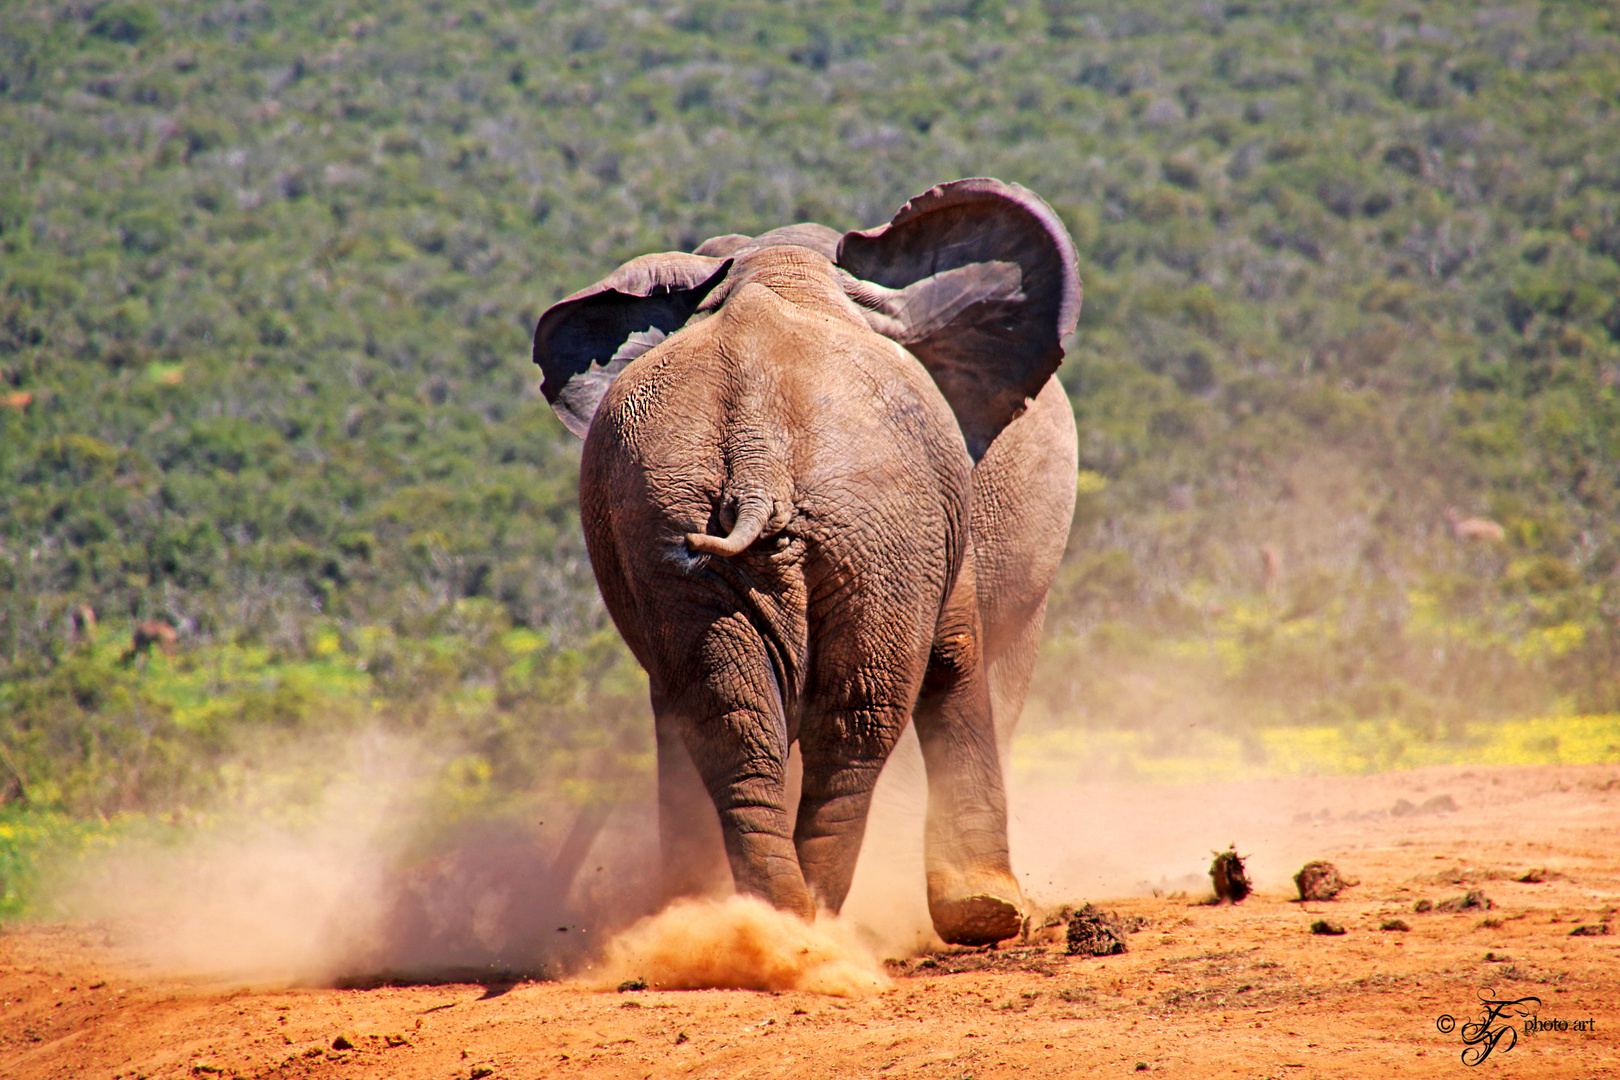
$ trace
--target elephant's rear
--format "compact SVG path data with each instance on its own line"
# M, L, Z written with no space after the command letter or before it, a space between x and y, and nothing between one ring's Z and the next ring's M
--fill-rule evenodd
M1008 861L1004 797L995 744L968 530L973 466L1055 370L1080 300L1073 247L1049 206L1017 186L979 178L938 186L906 204L887 225L835 238L827 230L728 238L699 252L643 256L551 308L536 327L535 358L547 375L543 389L569 430L588 435L581 475L581 518L607 607L649 674L657 729L661 840L676 890L702 884L683 870L723 845L737 888L809 916L816 900L837 910L849 885L877 772L913 713L929 774L928 893L936 928L948 942L983 945L1017 932L1020 895ZM786 762L797 738L805 767L796 820L787 799ZM705 831L701 821L713 806L720 829Z
M895 656L920 658L903 682L917 680L941 603L964 557L971 465L951 413L925 371L904 351L858 324L794 305L758 287L730 300L724 311L644 357L614 383L592 427L581 468L582 510L591 556L611 612L645 664L686 671L694 643L682 640L681 612L738 609L769 642L780 693L788 707L804 693L812 658L845 679L850 671L895 663ZM751 512L762 518L752 544L721 554L713 549L742 531Z
M602 401L587 439L581 474L582 514L593 563L609 610L649 675L658 727L662 822L697 813L695 791L706 790L718 813L738 887L808 914L811 894L836 909L848 888L872 787L919 694L942 607L965 555L971 462L948 407L915 359L855 321L803 310L769 290L729 299L726 310L649 353L620 377ZM796 739L804 757L803 787L794 830L786 803L785 761ZM732 543L743 533L752 541L720 554L705 541ZM666 856L691 840L685 832L665 837ZM763 520L747 533L749 507L765 507Z

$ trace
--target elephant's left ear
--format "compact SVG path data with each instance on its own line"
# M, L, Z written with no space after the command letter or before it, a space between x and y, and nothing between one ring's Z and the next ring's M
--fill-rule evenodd
M541 316L534 337L533 360L544 372L542 392L566 427L583 439L601 400L616 375L633 360L684 325L707 295L723 280L731 265L731 260L683 253L645 255L626 263L603 280L560 301Z
M929 370L958 419L972 457L977 461L1002 429L1022 412L1063 360L1061 338L1075 327L1081 295L1075 248L1069 234L1048 204L1026 188L992 179L968 179L940 185L906 203L887 226L845 234L838 247L836 264L854 278L844 285L873 328L907 347Z

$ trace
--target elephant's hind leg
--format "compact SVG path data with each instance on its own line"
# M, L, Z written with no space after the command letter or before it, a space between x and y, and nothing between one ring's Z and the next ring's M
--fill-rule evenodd
M715 620L706 631L691 661L682 667L690 681L669 693L658 717L661 785L665 775L666 744L678 737L713 804L737 891L762 897L779 908L810 918L815 911L794 851L787 800L788 736L779 689L764 645L745 617L734 614ZM672 802L681 799L678 757L669 764ZM670 837L677 854L687 844L687 838Z
M1038 653L1044 622L1046 601L1043 597L1038 605L1018 624L1016 634L1009 634L1000 641L1000 651L988 660L987 673L998 746L1004 763L1009 759L1011 742L1026 701Z
M1010 868L1005 795L983 661L971 562L965 565L940 620L914 717L927 771L929 792L925 841L929 908L936 930L946 942L968 945L988 944L1018 935L1022 924L1021 895Z
M800 736L803 776L794 840L805 881L819 903L835 913L840 910L852 883L876 781L906 722L905 688L897 688L892 701L876 705L845 702L822 708L801 727Z

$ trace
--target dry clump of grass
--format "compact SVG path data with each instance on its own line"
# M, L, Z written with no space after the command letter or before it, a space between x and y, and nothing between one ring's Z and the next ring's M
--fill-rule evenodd
M1126 937L1128 929L1116 913L1101 911L1088 903L1072 915L1068 923L1066 935L1066 948L1070 955L1104 956L1121 954L1127 951Z
M1489 910L1495 907L1495 903L1487 897L1482 890L1469 890L1465 894L1442 901L1434 906L1434 910L1446 912L1458 912L1478 910Z
M1220 901L1235 903L1241 902L1254 890L1245 870L1245 859L1236 852L1234 843L1226 852L1214 852L1215 857L1209 871L1216 897Z

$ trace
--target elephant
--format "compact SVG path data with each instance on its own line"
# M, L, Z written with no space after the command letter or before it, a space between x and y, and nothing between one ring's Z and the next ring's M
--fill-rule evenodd
M929 916L945 942L987 945L1020 932L1023 900L1010 866L1001 758L1028 685L1046 599L1073 513L1075 442L1072 414L1054 375L1079 312L1080 292L1075 247L1055 213L1033 192L992 179L944 183L907 202L885 226L843 234L813 223L708 240L694 251L643 255L544 312L535 330L534 359L544 374L542 390L566 428L583 438L579 513L606 610L649 677L657 753L660 841L669 893L703 892L717 863L728 865L735 888L807 918L840 908L849 888L877 775L907 723L915 725L928 777L925 853ZM787 761L795 743L804 769L796 811L788 805Z

